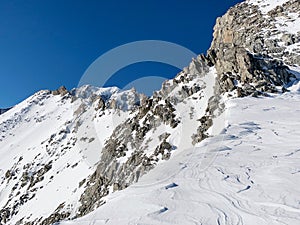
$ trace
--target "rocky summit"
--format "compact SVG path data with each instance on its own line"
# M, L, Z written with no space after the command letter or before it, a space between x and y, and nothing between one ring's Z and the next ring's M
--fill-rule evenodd
M300 184L299 174L300 168L296 162L299 146L299 115L300 41L300 0L247 0L229 9L226 14L216 20L211 46L206 53L199 55L173 79L165 81L160 89L149 98L133 89L122 91L116 87L104 88L87 85L69 90L63 86L54 91L42 90L10 109L0 111L0 225L103 224L297 224L300 220L299 190L295 187Z

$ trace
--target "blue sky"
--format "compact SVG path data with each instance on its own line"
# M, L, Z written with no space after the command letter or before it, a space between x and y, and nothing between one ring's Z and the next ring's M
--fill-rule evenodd
M212 31L215 19L225 13L229 7L241 1L235 0L217 0L203 1L197 0L153 1L143 0L121 1L65 0L61 1L55 0L21 0L17 1L11 0L1 0L0 8L0 108L8 107L16 104L41 89L55 89L64 84L69 89L77 86L80 78L91 63L100 56L111 49L126 43L141 40L162 40L176 43L185 47L196 53L204 53L208 48L212 39ZM122 86L141 74L166 74L163 76L173 78L179 70L174 67L159 63L139 63L127 67L116 73L108 85Z

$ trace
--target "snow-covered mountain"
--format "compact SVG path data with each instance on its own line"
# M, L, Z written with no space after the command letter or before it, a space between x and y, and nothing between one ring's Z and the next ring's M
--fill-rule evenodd
M233 7L222 17L217 19L212 44L206 55L200 55L172 80L163 82L161 90L148 97L133 90L121 91L117 88L100 88L87 85L70 91L62 87L54 91L40 91L0 116L0 224L48 225L53 224L206 224L300 224L300 184L298 156L299 149L300 75L300 2L296 0L248 0Z
M224 130L218 135L208 138L193 148L185 149L167 161L160 164L144 176L135 184L122 191L115 192L106 198L106 203L91 213L74 221L62 222L61 225L118 224L147 224L155 225L178 224L238 224L281 225L286 224L293 225L300 224L300 209L299 198L300 168L299 164L300 144L300 121L299 117L300 107L300 96L299 92L264 98L256 98L248 97L241 99L233 99L226 102L226 125Z

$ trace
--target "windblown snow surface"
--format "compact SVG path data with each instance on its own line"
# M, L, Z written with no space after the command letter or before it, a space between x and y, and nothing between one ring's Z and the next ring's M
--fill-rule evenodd
M275 225L284 224L295 225L300 224L300 160L300 99L299 86L293 86L293 92L268 97L233 99L226 102L225 113L214 123L225 124L224 128L220 134L205 140L194 148L186 149L146 174L139 182L122 191L116 192L108 196L107 203L88 215L77 220L59 223L63 225L78 225L98 224L117 225L124 224L155 225L178 224L182 225L197 224L209 225L214 224L242 224Z

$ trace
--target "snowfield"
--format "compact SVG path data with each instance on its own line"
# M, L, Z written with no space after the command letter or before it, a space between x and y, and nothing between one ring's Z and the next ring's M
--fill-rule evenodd
M240 99L228 100L226 104L226 126L220 134L204 141L196 147L183 150L169 160L159 165L147 174L137 183L124 190L109 195L105 204L86 216L74 221L60 223L61 225L94 224L118 225L123 224L155 225L178 224L182 225L197 224L209 225L216 224L257 224L261 225L300 224L300 166L299 162L300 156L300 95L297 91L271 97L257 98L248 97Z
M115 113L108 110L104 116L98 117L93 105L89 105L88 99L92 93L110 98L118 98L120 94L116 88L95 88L84 86L74 90L81 98L73 102L68 98L58 95L54 96L47 91L40 91L14 107L6 113L2 114L0 119L0 208L2 209L12 204L16 214L8 224L15 224L23 218L33 218L48 217L62 202L66 203L65 207L73 210L72 214L76 214L75 210L78 205L79 198L84 189L78 183L88 177L95 170L94 166L99 160L101 153L101 149L106 138L110 136L114 127L125 119L128 113L122 111ZM77 114L82 102L87 103L82 113ZM128 91L121 94L132 94ZM19 205L18 201L24 203ZM81 126L77 125L80 121Z

